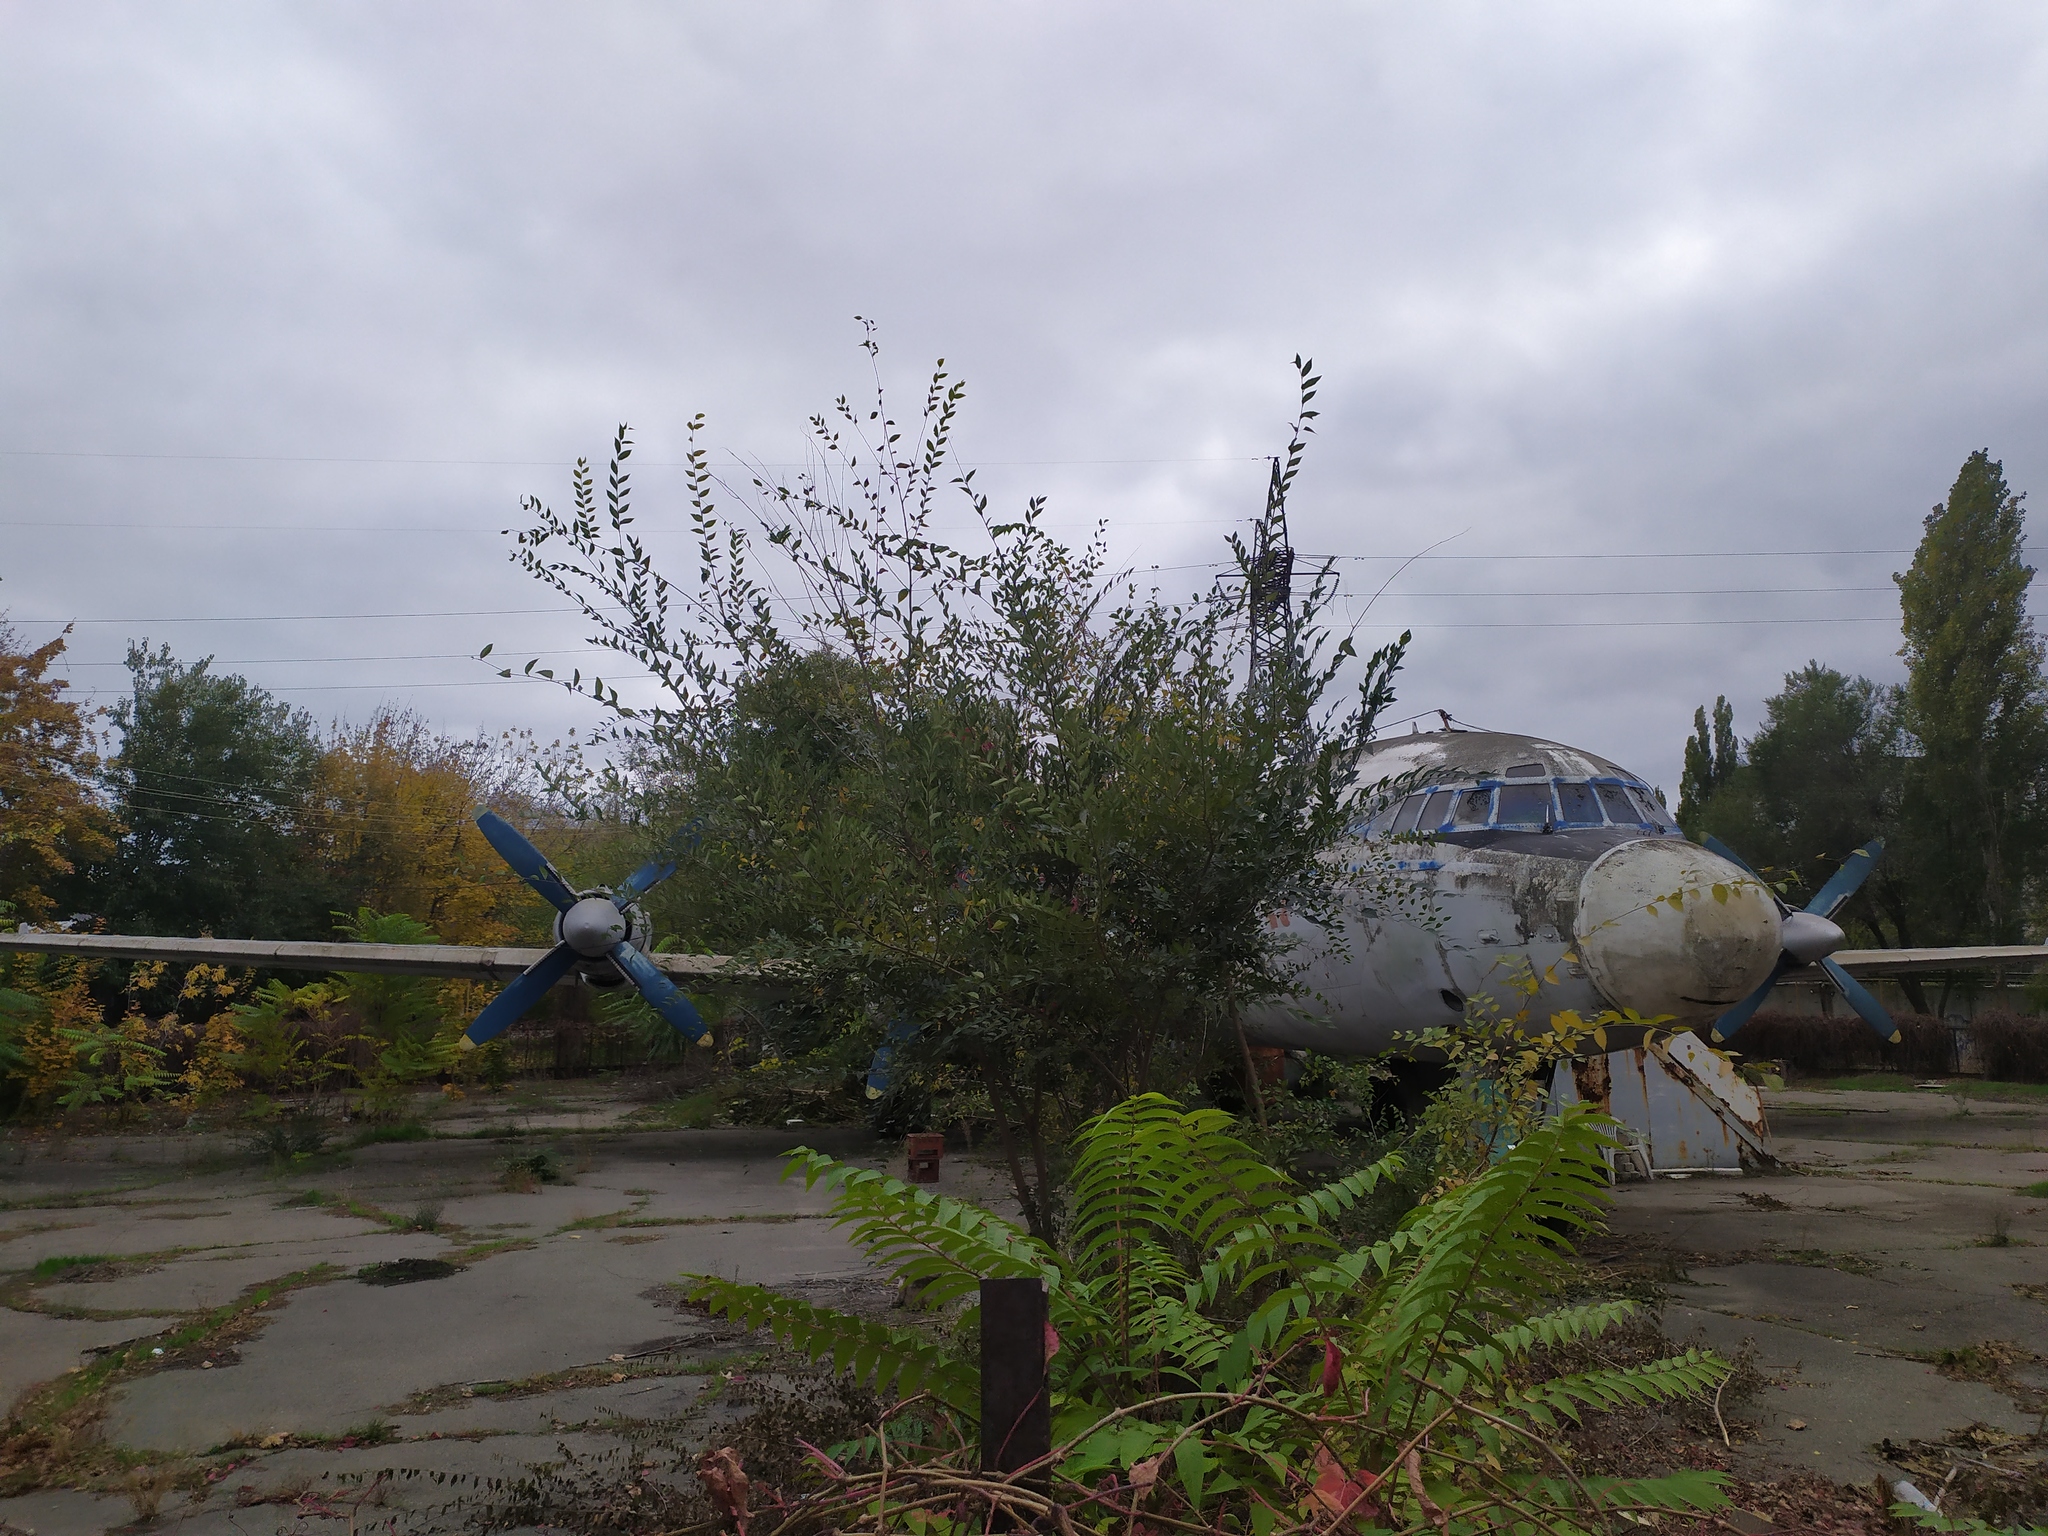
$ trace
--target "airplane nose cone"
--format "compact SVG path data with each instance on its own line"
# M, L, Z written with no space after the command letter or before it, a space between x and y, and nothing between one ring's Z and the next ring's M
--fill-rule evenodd
M1813 913L1795 911L1781 916L1781 935L1784 951L1802 964L1810 964L1831 954L1845 945L1846 937L1844 931L1832 921Z
M579 955L589 958L606 956L615 944L627 936L627 921L611 900L600 897L590 897L579 901L562 916L560 932L562 940Z
M1711 1022L1771 976L1782 946L1778 909L1768 892L1751 874L1701 848L1676 838L1639 840L1616 846L1593 863L1582 879L1575 931L1577 951L1597 989L1612 1005L1650 1017L1666 1014L1679 1024Z

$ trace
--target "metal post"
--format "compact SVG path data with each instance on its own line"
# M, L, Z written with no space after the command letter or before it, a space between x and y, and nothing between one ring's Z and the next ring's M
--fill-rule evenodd
M991 1472L1008 1473L1047 1457L1051 1448L1049 1398L1046 1364L1047 1297L1042 1279L985 1279L980 1282L981 1336L981 1469ZM1042 1485L1043 1472L1026 1481Z

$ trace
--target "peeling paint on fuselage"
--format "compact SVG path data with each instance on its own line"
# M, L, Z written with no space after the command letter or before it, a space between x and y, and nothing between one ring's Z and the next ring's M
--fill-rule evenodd
M1341 931L1333 934L1288 913L1274 916L1293 940L1303 994L1287 1002L1246 1011L1246 1028L1263 1043L1348 1055L1375 1054L1399 1047L1404 1037L1458 1022L1472 999L1489 999L1505 1015L1526 1009L1529 1028L1546 1028L1552 1015L1569 1009L1589 1018L1610 1006L1573 953L1581 886L1589 866L1616 846L1648 838L1677 838L1675 827L1653 824L1536 828L1490 826L1410 839L1371 832L1335 851L1334 857L1367 874L1375 896L1356 891L1346 900ZM1510 769L1535 767L1542 777L1643 784L1639 777L1598 756L1538 738L1479 732L1435 732L1374 745L1360 766L1367 782L1388 782L1397 797L1428 788L1507 782ZM1534 976L1539 987L1526 999L1511 983Z

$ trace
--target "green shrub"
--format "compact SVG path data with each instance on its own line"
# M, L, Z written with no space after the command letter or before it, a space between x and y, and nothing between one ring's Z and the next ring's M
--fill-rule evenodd
M1297 1520L1385 1522L1398 1529L1604 1529L1615 1514L1718 1507L1719 1474L1691 1472L1636 1482L1578 1476L1555 1444L1561 1430L1584 1413L1710 1391L1728 1367L1698 1349L1649 1364L1545 1377L1534 1361L1548 1347L1596 1339L1634 1311L1620 1300L1543 1311L1546 1284L1569 1235L1598 1222L1610 1121L1578 1109L1531 1130L1481 1174L1413 1210L1389 1238L1348 1249L1330 1232L1334 1222L1402 1168L1398 1154L1315 1190L1300 1190L1232 1134L1229 1117L1147 1094L1091 1122L1077 1138L1069 1240L1057 1250L988 1212L804 1150L792 1154L789 1171L835 1191L835 1213L856 1244L930 1308L959 1308L960 1336L973 1338L981 1277L1041 1277L1057 1342L1049 1364L1054 1441L1049 1488L1070 1521L1110 1531L1145 1513L1261 1536ZM979 1404L978 1364L964 1351L921 1330L885 1325L710 1275L694 1277L693 1300L888 1391L927 1395L947 1421L927 1441L969 1445ZM819 1499L836 1523L859 1525L872 1483L846 1472ZM1044 1496L981 1484L1025 1515L1046 1514Z

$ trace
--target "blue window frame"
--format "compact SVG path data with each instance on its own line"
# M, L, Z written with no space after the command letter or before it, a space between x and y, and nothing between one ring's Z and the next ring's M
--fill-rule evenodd
M1592 784L1585 782L1558 780L1555 785L1559 808L1559 824L1567 826L1599 826L1605 820Z
M1447 789L1440 789L1431 793L1417 821L1416 830L1424 834L1433 834L1443 828L1448 819L1455 792Z
M1526 828L1547 828L1554 820L1550 783L1546 780L1503 784L1498 792L1494 821L1496 826Z
M1611 824L1642 826L1641 812L1628 795L1626 786L1617 781L1599 781L1594 788Z

